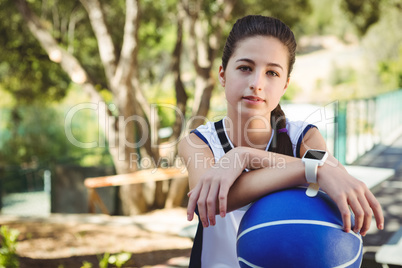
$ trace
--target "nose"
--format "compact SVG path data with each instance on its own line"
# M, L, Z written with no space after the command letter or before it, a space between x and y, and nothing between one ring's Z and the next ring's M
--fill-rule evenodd
M263 89L264 85L264 74L261 72L255 72L255 74L251 77L250 86L249 86L251 90L259 90L259 91Z

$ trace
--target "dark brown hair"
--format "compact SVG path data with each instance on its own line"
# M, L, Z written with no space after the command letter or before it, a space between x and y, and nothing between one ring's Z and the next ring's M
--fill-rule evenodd
M239 42L249 37L258 36L270 36L276 38L287 47L289 55L288 62L288 78L290 75L295 61L296 41L293 33L288 26L278 19L259 15L248 15L236 21L228 37L223 51L222 64L223 69L226 70L227 65L230 58L233 54ZM286 118L284 113L279 104L271 113L271 123L272 127L275 132L275 135L271 145L272 151L275 152L288 155L293 156L293 148L289 137L286 132L278 132L278 130L286 128Z

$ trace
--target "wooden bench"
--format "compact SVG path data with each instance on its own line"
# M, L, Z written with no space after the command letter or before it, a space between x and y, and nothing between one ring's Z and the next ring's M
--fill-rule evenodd
M188 176L186 169L181 169L174 167L170 167L168 168L160 168L140 170L132 173L109 176L100 177L96 177L86 178L84 184L88 190L89 197L89 201L88 206L89 213L95 213L95 205L98 205L101 210L103 214L110 214L108 210L100 197L96 191L96 188L134 184L138 184L150 182L165 181L165 180L185 178Z
M385 268L390 267L387 265L395 265L402 266L402 226L398 231L394 233L392 237L389 239L387 243L380 247L375 256L375 258L376 262L382 264L382 267Z
M174 179L184 178L188 176L187 171L185 170L174 167L170 167L168 168L163 168L140 170L133 173L110 176L87 178L84 183L88 190L89 194L89 212L94 213L96 204L101 208L102 213L109 214L109 212L100 197L96 191L96 188L112 186L116 186L132 184L136 184ZM394 175L395 171L392 169L378 168L359 166L345 166L345 167L351 175L365 182L370 189L374 192L381 188L382 183Z

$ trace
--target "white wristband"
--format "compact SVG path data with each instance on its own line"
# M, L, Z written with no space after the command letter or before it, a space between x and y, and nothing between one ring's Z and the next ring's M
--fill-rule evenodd
M306 181L309 183L317 183L317 171L318 163L314 161L306 161L304 162L305 166L305 173Z

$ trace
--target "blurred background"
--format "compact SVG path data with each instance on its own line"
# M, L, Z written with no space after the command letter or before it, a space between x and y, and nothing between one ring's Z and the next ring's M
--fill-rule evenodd
M373 150L382 152L400 140L402 124L402 3L397 0L366 1L362 0L222 0L212 1L177 0L105 1L99 0L61 1L0 0L0 197L1 218L14 215L47 218L57 214L88 214L89 195L83 181L87 178L131 173L144 169L180 166L177 157L177 142L190 130L208 120L215 121L225 116L224 91L217 79L223 46L233 23L246 14L259 14L278 17L294 31L298 44L296 60L290 86L281 103L288 117L317 124L327 141L329 150L345 165L370 165L368 158ZM131 184L99 188L98 192L110 215L120 216L142 215L169 208L180 215L186 204L187 181L178 179L139 184ZM383 162L377 167L396 169L395 181L400 183L401 145L388 162ZM393 183L394 190L402 186ZM400 221L400 209L396 217Z

